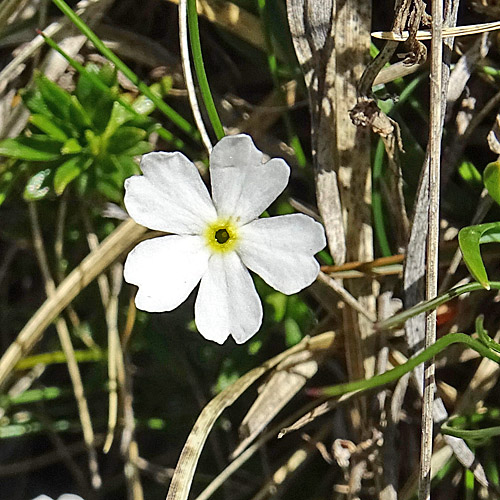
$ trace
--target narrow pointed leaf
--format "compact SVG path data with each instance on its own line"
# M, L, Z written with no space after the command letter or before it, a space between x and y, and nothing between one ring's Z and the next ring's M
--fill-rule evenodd
M151 113L155 108L155 104L147 97L141 94L132 104L132 108L140 114L143 115L147 115Z
M460 165L458 169L459 175L467 182L473 185L481 185L482 179L481 175L473 163L468 161L463 161Z
M92 160L81 155L77 155L67 160L67 161L57 168L54 178L54 189L57 195L62 194L68 184L81 174L81 172L86 169Z
M68 138L65 132L55 124L53 119L51 119L45 115L41 114L34 114L30 116L29 121L41 131L43 132L53 139L63 142L67 140Z
M459 232L459 244L463 255L464 261L473 277L486 289L490 289L487 273L483 262L480 250L480 245L484 243L500 242L500 222L495 222L466 227Z
M498 160L487 165L484 171L483 176L483 180L484 184L488 191L491 197L500 205L500 163Z
M82 147L79 143L77 139L73 138L69 138L64 144L61 149L61 152L66 155L67 154L76 154L82 151Z
M38 89L23 89L19 92L22 98L24 105L28 108L31 113L38 114L42 114L51 117L53 116Z
M68 119L69 109L71 99L70 94L65 91L55 83L50 80L42 74L38 74L36 77L36 84L48 108L55 117L62 119Z
M81 131L92 127L92 122L89 116L86 112L76 96L72 94L69 110L69 118L71 123L81 132Z
M91 75L97 76L99 69L95 64L91 63L85 67L85 72L81 73L81 74L76 87L75 94L78 100L85 109L89 108L96 99L102 92L102 90L98 89Z
M134 127L122 126L116 130L112 137L109 140L107 149L110 154L119 154L131 148L146 137L146 132L142 129Z
M139 156L143 155L152 151L152 146L149 142L145 141L141 141L136 144L130 148L119 154L123 155L134 156Z
M124 179L133 175L136 175L140 173L139 165L134 161L132 157L126 154L115 157L116 161L120 166L120 171L123 178Z
M117 71L115 67L111 64L107 63L100 68L98 74L99 77L107 87L112 87L117 85Z
M0 141L0 156L4 156L29 161L49 161L57 159L60 155L61 142L51 139L46 136L37 136L10 138Z

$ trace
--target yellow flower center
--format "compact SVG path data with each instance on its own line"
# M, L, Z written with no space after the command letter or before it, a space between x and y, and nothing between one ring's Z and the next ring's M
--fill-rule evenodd
M229 220L218 220L209 225L205 232L205 236L208 246L213 252L222 253L228 252L234 250L238 240L237 227Z

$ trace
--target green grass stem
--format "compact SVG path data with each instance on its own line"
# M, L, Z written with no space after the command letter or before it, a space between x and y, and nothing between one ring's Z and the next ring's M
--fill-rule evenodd
M141 81L139 77L118 57L112 52L72 9L68 6L64 0L52 0L53 2L94 45L101 53L105 57L110 61L147 97L148 97L167 118L180 129L189 135L190 137L199 142L200 138L198 133L192 125L154 93L149 89L148 85Z
M54 50L67 60L70 65L80 74L85 74L92 82L96 87L111 96L110 90L98 76L92 72L86 71L85 67L64 51L53 39L40 31L39 32L40 36L42 36L47 44ZM169 131L159 124L158 127L155 131L161 137L172 144L177 148L181 150L185 148L184 142L176 137ZM113 96L112 98L121 104L127 110L137 116L146 120L147 118L139 113L128 103L119 97Z
M216 109L215 105L209 85L206 73L203 59L199 32L198 17L196 5L196 0L187 0L187 16L191 49L193 57L193 62L201 94L208 116L218 140L225 136L224 130Z
M452 344L458 343L462 343L473 349L483 356L499 364L500 364L500 357L491 351L479 341L472 338L468 335L461 333L451 333L439 339L432 345L407 362L388 371L370 378L337 385L329 387L323 387L314 393L320 396L332 397L354 392L364 391L385 385L398 379L405 374L413 370L414 368L436 356L447 347Z
M479 282L475 282L457 286L428 301L424 301L411 308L401 312L387 319L376 324L375 327L377 331L395 328L403 324L409 319L417 315L431 310L436 308L440 305L462 294L475 291L485 291L484 287ZM500 290L500 282L496 281L490 281L489 284L491 290Z

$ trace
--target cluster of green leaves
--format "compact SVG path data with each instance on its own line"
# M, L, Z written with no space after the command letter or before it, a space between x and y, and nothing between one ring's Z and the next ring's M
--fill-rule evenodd
M142 97L129 104L120 97L116 69L108 63L100 68L94 64L88 64L81 73L74 93L69 93L40 73L35 76L33 88L22 92L23 102L31 113L29 120L30 124L24 135L0 141L0 155L13 159L32 174L25 187L25 199L38 200L53 192L59 196L72 181L78 180L78 188L82 193L91 194L97 193L107 199L118 202L122 200L124 179L139 171L134 157L151 151L151 145L146 140L156 125L144 115L152 111L152 102Z

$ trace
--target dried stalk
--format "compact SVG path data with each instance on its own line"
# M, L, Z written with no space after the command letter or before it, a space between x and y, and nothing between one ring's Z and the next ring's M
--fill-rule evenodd
M223 410L229 406L259 378L291 355L305 350L318 351L330 349L335 337L334 332L328 332L312 338L305 338L302 342L283 352L247 373L226 389L220 393L205 406L192 429L182 451L173 476L166 500L184 500L188 498L196 467L208 434Z
M85 395L79 367L77 362L68 327L64 318L60 317L56 320L56 328L63 351L65 355L77 405L84 439L87 447L89 458L89 468L92 480L92 486L96 489L101 488L102 482L98 468L97 455L94 442L94 434L87 402ZM49 299L54 296L56 289L55 284L51 276L50 270L40 227L39 222L38 215L35 203L29 203L29 210L33 234L34 246L41 271L45 284L46 293Z
M0 359L0 388L4 384L18 361L29 352L40 339L46 329L50 324L84 288L123 253L139 241L146 231L144 227L138 225L130 219L123 223L109 236L103 241L97 250L90 253L77 268L72 271L31 318Z
M438 286L439 226L440 169L441 157L442 111L442 74L443 52L442 32L443 26L443 7L442 0L432 0L432 30L430 88L430 122L429 149L430 153L429 168L429 228L427 240L426 291L426 299L431 300L437 296ZM424 386L422 424L421 456L419 486L419 500L430 500L431 482L431 468L433 433L433 408L435 389L435 368L434 359L424 365ZM434 309L426 314L425 349L436 342L436 310Z
M287 0L288 19L296 53L304 75L309 95L312 125L311 129L313 158L315 170L318 208L326 230L330 252L336 264L342 264L347 260L367 262L373 260L373 247L371 221L371 178L368 130L353 126L349 112L357 103L357 85L369 57L371 16L371 2L366 0L348 0L342 3L322 0ZM375 367L374 340L370 321L348 306L345 310L344 325L347 363L350 380L373 375ZM349 284L349 291L370 317L375 315L375 297L371 280ZM360 428L362 410L352 415L354 428Z

